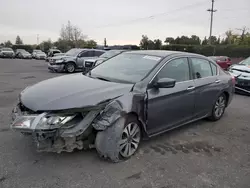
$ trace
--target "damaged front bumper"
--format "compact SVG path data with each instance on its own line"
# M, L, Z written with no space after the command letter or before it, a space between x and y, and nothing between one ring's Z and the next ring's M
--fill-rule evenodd
M93 121L98 115L103 108L96 108L85 110L74 112L76 111L64 111L55 113L49 112L45 112L36 114L26 111L21 111L20 104L13 109L12 116L13 121L11 125L11 129L22 133L27 134L32 136L37 146L37 150L40 151L55 152L59 153L63 151L72 152L75 148L80 150L89 148L93 146L95 135L94 136L95 131L91 125Z
M236 82L235 89L237 93L240 93L250 95L250 80L248 79L236 78Z
M48 69L54 72L62 72L64 69L64 64L49 63L48 64Z

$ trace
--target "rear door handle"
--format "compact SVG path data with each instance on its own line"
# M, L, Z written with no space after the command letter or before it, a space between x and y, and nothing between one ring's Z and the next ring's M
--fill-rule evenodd
M189 86L187 89L188 91L193 90L196 88L193 86Z
M215 83L220 83L222 81L220 80L216 80Z

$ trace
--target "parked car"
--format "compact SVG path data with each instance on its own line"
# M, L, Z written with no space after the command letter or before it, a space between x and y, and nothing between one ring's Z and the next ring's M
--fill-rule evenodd
M192 122L205 118L209 118L214 121L219 120L223 115L226 108L231 102L234 91L234 79L229 73L222 70L214 61L200 55L181 52L163 51L135 51L125 52L107 60L93 69L86 75L79 73L53 78L31 86L22 91L19 96L19 101L12 114L13 121L11 129L33 136L39 151L56 152L71 152L75 149L86 149L94 146L101 157L108 158L115 162L127 159L136 152L142 139L151 137Z
M45 60L47 62L49 62L49 59L55 56L55 54L63 53L58 49L49 49L48 53L46 54L48 54Z
M227 70L232 64L232 62L230 58L226 56L210 56L209 58L213 59L222 69Z
M15 58L18 58L20 52L26 52L26 50L24 49L16 49L15 52Z
M88 59L87 58L84 62L84 68L83 68L84 70L82 71L87 71L100 64L107 59L114 57L119 54L125 51L126 50L111 50L109 51L108 51L104 53L100 56L96 58Z
M32 58L35 58L36 53L41 52L43 51L41 50L33 50L32 54Z
M24 50L21 50L21 52L20 50L16 56L16 58L25 59L32 59L32 55L28 52Z
M234 76L235 76L236 81L236 85L235 88L237 93L240 93L250 95L250 57L246 59L237 64L232 65L229 69L229 72Z
M13 50L10 48L1 48L0 51L0 58L14 58L15 54Z
M51 60L48 64L48 69L56 72L60 72L64 70L69 73L72 73L76 71L76 69L81 69L83 68L83 64L85 59L96 58L106 52L104 50L90 49L85 49L73 48L64 54L64 56L60 56L51 58Z
M39 51L35 53L34 58L38 60L45 60L45 59L47 56L44 52L40 51Z

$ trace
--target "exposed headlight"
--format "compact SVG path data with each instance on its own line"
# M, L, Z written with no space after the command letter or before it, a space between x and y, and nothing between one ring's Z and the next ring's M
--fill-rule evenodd
M55 63L61 63L65 61L62 59L58 59L60 60L56 60Z
M77 115L61 116L51 115L53 116L46 116L41 118L36 127L36 129L49 129L58 128L62 126L74 118Z
M20 129L31 129L31 126L36 117L37 116L18 116L13 123L12 122L11 128Z
M39 129L53 129L58 128L64 125L68 122L72 120L77 115L51 115L41 114L43 115L33 116L20 116L16 118L16 119L11 126L11 128L18 129L28 129L32 130Z

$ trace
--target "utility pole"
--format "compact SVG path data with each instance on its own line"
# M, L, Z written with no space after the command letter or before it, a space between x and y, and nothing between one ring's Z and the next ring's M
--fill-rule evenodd
M107 42L105 37L104 40L104 47L107 47Z
M210 27L209 42L210 46L212 43L211 38L212 34L213 20L213 16L214 12L218 11L216 10L214 10L214 1L216 0L212 0L212 5L211 9L206 10L211 13Z
M39 45L39 34L37 34L37 45Z

